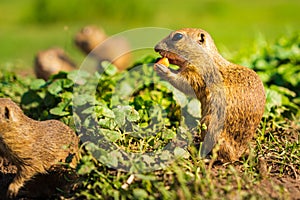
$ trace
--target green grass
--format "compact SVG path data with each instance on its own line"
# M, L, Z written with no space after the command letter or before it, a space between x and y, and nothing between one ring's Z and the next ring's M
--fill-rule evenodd
M199 27L207 30L214 38L219 48L223 54L231 54L239 51L252 43L261 33L269 42L289 32L297 31L300 24L300 17L297 13L300 8L300 2L295 0L288 1L278 0L275 1L269 0L263 2L258 0L250 1L236 1L232 0L224 1L198 1L194 0L188 1L182 1L176 0L171 2L154 0L154 1L147 0L141 1L121 1L119 0L114 2L106 0L100 1L93 0L88 3L83 3L79 0L62 2L57 0L42 3L37 0L28 0L20 2L15 0L9 1L5 0L0 3L1 14L0 19L1 28L0 35L0 64L2 68L7 67L7 63L11 63L15 64L20 68L31 69L33 57L38 50L45 49L54 46L59 46L65 49L78 64L82 63L83 58L81 54L74 46L72 42L75 33L83 26L87 24L95 24L103 27L110 34L115 34L130 29L140 27L161 27L175 29L186 27ZM64 27L69 27L66 31Z

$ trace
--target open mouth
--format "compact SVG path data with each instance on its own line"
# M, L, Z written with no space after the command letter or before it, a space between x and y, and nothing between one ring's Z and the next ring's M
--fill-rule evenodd
M179 55L171 52L165 51L159 51L159 54L163 57L159 59L158 60L156 63L161 64L167 67L169 67L169 64L176 65L175 70L178 72L182 71L188 64L188 61L183 58ZM174 67L173 68L174 70Z

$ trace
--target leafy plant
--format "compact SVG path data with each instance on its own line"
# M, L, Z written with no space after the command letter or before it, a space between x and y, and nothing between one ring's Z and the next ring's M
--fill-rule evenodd
M80 176L81 183L76 192L76 197L86 199L198 199L217 199L221 198L230 199L238 197L247 199L268 198L276 193L275 198L289 198L286 193L274 178L283 177L295 180L300 172L300 150L299 133L300 129L299 86L299 36L288 39L284 38L275 43L257 47L252 56L240 56L237 60L247 66L252 66L260 75L265 85L266 93L266 108L255 142L255 147L250 149L249 153L238 162L221 165L214 161L217 152L213 151L211 160L207 161L199 157L199 149L189 145L194 131L202 127L197 127L200 111L194 108L200 108L198 101L187 98L158 77L152 68L154 57L147 57L139 61L126 72L118 73L113 66L106 63L107 69L101 74L97 72L92 74L82 71L76 71L54 75L48 80L22 78L8 72L0 72L0 97L9 97L21 105L27 115L37 120L56 119L61 120L73 128L80 136L85 150L77 167L77 172ZM271 189L265 192L266 182ZM263 180L268 177L267 181Z
M10 98L17 103L20 103L21 101L21 97L25 91L26 92L28 90L30 81L32 81L28 78L22 78L18 76L14 73L7 71L0 71L0 97Z
M119 168L134 172L146 170L154 168L162 168L161 164L171 159L173 154L171 151L176 150L176 152L185 151L174 148L177 146L168 145L179 135L182 140L188 139L184 134L177 134L182 132L184 128L178 129L181 124L180 110L170 90L165 86L156 83L160 81L153 71L152 65L138 63L126 73L120 74L94 74L99 81L89 81L95 79L90 76L89 80L78 86L74 89L74 93L79 95L75 97L75 102L81 99L89 99L88 105L85 101L75 103L74 107L76 111L74 111L77 127L83 135L83 140L88 142L87 148L91 151L95 158L113 168ZM95 88L87 93L83 93L87 87Z
M22 95L21 101L21 105L25 113L30 117L39 120L56 119L60 119L66 123L66 124L71 125L72 106L73 88L74 83L68 76L72 76L72 72L70 75L62 72L52 77L52 78L47 82L42 79L36 79L32 81L29 85L29 89Z
M279 114L285 115L295 115L300 116L299 110L300 100L300 34L296 34L288 37L282 37L273 44L269 44L262 41L257 42L257 45L252 49L253 53L250 57L250 59L246 56L239 55L236 60L246 66L252 67L260 76L264 84L271 90L267 90L267 110L269 113L272 106L283 106L287 109Z
M249 61L262 78L266 87L267 100L265 113L256 140L257 146L242 160L243 164L221 166L204 163L199 157L197 148L189 147L187 152L171 162L166 167L160 166L159 170L152 172L143 171L145 166L135 166L135 168L126 168L129 172L114 169L120 167L120 162L125 165L127 159L131 164L135 162L139 164L146 163L164 163L163 158L170 158L175 151L185 150L185 148L171 149L174 151L162 151L159 157L148 158L141 156L142 163L130 159L114 149L108 154L98 148L97 143L89 143L87 149L91 152L90 157L86 157L79 166L78 170L83 175L89 177L88 181L84 182L84 189L76 195L89 199L113 197L117 199L127 198L150 199L191 198L199 195L203 198L215 199L223 196L229 199L234 196L239 196L243 198L267 198L273 191L283 198L288 195L275 187L265 195L263 189L252 189L259 187L261 178L266 176L260 168L262 162L260 158L264 157L268 167L266 173L295 176L300 172L299 159L300 155L299 138L296 133L299 132L299 109L298 98L299 80L294 76L290 80L286 74L288 70L279 70L276 68L292 68L293 72L299 73L299 62L294 60L298 57L294 38L284 44L280 42L261 49L251 57ZM183 117L197 116L190 107L195 108L194 102L184 98L176 98L176 92L170 92L168 84L160 80L153 73L151 68L142 62L146 73L133 73L123 82L119 82L122 94L111 96L112 102L105 108L111 111L102 113L102 119L107 117L113 119L114 123L101 127L111 130L103 134L110 139L108 140L127 152L142 152L153 151L157 152L171 140L178 139L181 134L184 142L189 136L182 133L189 133L190 129L185 129L184 122L179 117L184 112L189 113ZM113 107L117 105L122 105L122 101L127 101L127 106ZM163 126L158 123L151 127L151 121L162 122ZM161 132L157 131L155 136L150 134L154 130L165 130ZM258 67L261 62L266 63L265 67ZM133 138L130 132L138 133ZM155 113L151 116L151 107ZM151 74L150 78L143 74ZM149 59L146 63L154 62ZM165 114L161 110L168 110ZM115 94L119 90L113 90ZM252 188L250 193L248 188ZM274 56L273 51L277 52Z

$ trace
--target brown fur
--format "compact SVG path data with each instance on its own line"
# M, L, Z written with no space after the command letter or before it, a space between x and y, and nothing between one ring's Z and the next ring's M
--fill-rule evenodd
M105 34L104 30L100 29L95 26L86 26L81 29L75 36L75 43L85 54L90 55L97 59L100 63L103 61L108 61L114 64L118 69L120 71L127 69L129 66L131 61L130 46L128 42L125 38L119 37L114 37L110 38Z
M13 181L9 186L7 193L8 197L13 197L17 195L20 188L35 175L46 173L49 169L60 168L59 162L70 162L70 166L75 167L77 160L78 146L79 140L76 134L67 126L61 122L56 120L40 121L36 121L25 116L22 111L14 102L7 98L0 98L0 154L17 167L17 174Z
M74 63L66 54L63 49L57 48L52 48L50 49L38 52L35 58L35 66L34 70L37 77L37 78L41 78L45 80L48 80L51 75L56 74L61 71L65 71L68 72L76 69L76 65Z
M265 94L262 82L254 71L248 68L234 64L224 59L219 53L211 37L206 31L199 29L186 28L173 32L167 37L157 44L155 48L162 56L169 58L171 64L179 65L180 69L177 71L172 70L161 64L155 64L154 68L158 74L167 80L177 88L183 92L198 98L201 103L202 117L200 122L206 124L208 130L201 132L201 140L204 140L202 154L204 156L217 144L219 144L219 159L226 161L234 161L239 159L242 154L246 151L263 115L265 103Z

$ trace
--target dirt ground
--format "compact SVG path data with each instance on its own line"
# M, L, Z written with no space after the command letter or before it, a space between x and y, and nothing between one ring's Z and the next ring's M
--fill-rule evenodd
M230 192L232 193L225 196L229 199L245 199L246 193L253 194L260 197L259 199L282 199L299 200L300 198L300 181L299 177L296 179L292 176L285 175L283 176L278 173L272 173L265 177L257 183L252 187L248 188L246 188L242 186L242 192L237 194ZM234 188L238 188L238 184L231 186ZM244 194L243 198L238 197L242 194L243 196ZM235 168L238 169L239 167ZM215 183L218 184L220 183ZM235 190L230 190L233 191Z

